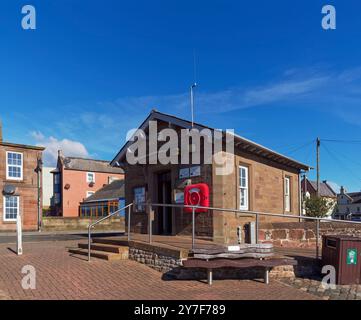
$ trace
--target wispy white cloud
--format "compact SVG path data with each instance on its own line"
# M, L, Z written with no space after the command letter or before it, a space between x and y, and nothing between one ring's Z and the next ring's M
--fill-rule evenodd
M63 154L67 156L89 157L89 154L86 148L83 144L79 142L66 139L59 140L51 136L46 138L41 132L32 132L31 134L33 138L38 146L42 146L46 148L43 155L43 161L46 166L55 166L57 161L58 150L62 150Z
M305 108L317 108L321 111L331 113L344 122L361 126L359 113L361 102L361 67L335 72L331 70L316 67L306 69L294 68L286 70L273 80L254 86L236 86L213 92L204 91L201 86L196 90L196 114L213 114L257 107L277 106L286 108L300 106L307 112ZM35 142L48 143L50 147L57 145L66 145L85 140L90 148L89 153L84 146L74 146L70 149L80 149L80 155L95 154L108 154L111 158L125 141L127 131L138 126L153 108L181 116L189 113L189 93L187 89L185 92L163 95L130 96L106 101L100 101L87 104L66 106L62 108L63 114L53 111L47 111L47 118L56 120L45 130L46 137L33 135ZM54 151L48 152L48 161L54 161ZM52 137L67 137L58 140Z
M330 78L325 75L313 75L312 77L304 78L293 78L281 79L280 81L253 88L247 88L238 86L214 92L196 91L196 104L198 113L217 113L269 104L275 102L291 101L313 92L325 85ZM174 110L178 112L189 108L189 93L176 94L155 96L123 97L111 102L102 102L98 104L104 111L107 109L116 109L122 112L134 112L140 110L149 110L153 108L164 110Z

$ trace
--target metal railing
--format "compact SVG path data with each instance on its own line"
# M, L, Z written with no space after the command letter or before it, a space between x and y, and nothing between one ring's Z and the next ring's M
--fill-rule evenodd
M256 243L259 243L259 217L264 216L295 219L316 221L316 258L319 258L319 252L320 224L322 221L332 223L361 224L361 221L354 221L314 217L310 217L301 215L281 214L269 213L253 211L246 211L234 209L211 207L195 206L178 204L143 203L148 214L148 241L151 245L152 241L153 231L152 232L153 226L152 222L154 213L152 209L154 207L187 208L192 208L192 251L195 247L195 225L196 227L195 218L195 213L196 209L238 213L247 216L251 215L255 216L255 223ZM128 227L127 237L129 242L131 235L131 208L135 204L131 203L115 212L90 224L88 228L88 261L90 261L91 235L91 230L94 226L111 217L123 210L128 209L128 219L127 223Z
M232 209L212 207L194 206L178 204L159 204L155 203L149 204L149 203L145 205L152 207L161 207L184 208L192 208L192 251L195 246L195 210L198 209L217 211L229 212L242 214L246 216L252 215L255 216L255 220L256 224L255 226L256 238L256 243L260 242L259 241L259 216L268 216L273 217L288 218L309 220L316 221L316 258L319 259L319 249L320 245L319 241L320 235L320 222L336 223L357 224L361 224L361 221L351 221L347 220L331 219L315 217L311 217L300 215L282 214L268 213L253 211L245 211L236 209ZM152 228L149 228L150 232L149 238L151 243L152 234L151 234Z
M88 261L90 261L91 257L91 229L96 225L112 217L117 214L126 209L128 209L128 242L130 239L130 224L131 208L133 205L133 203L130 204L125 206L121 208L114 212L109 214L109 215L102 218L88 225Z

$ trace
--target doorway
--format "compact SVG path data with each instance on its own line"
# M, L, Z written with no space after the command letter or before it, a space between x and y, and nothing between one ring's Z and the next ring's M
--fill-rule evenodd
M158 197L157 202L160 204L172 204L172 194L171 177L171 173L172 172L168 171L157 174L157 193ZM172 207L157 207L157 226L158 234L165 235L172 235Z

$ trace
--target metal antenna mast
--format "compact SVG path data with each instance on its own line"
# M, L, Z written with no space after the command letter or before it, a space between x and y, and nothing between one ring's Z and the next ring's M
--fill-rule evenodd
M192 84L192 85L190 89L191 105L191 117L192 127L193 129L194 123L194 90L197 86L197 83L196 83Z
M194 90L197 86L196 77L196 60L195 49L193 52L193 59L194 65L193 63L194 71L194 83L191 85L190 90L191 105L191 109L192 129L194 125Z

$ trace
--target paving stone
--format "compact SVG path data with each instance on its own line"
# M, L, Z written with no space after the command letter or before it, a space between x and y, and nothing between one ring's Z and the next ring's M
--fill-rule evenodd
M146 300L150 299L161 300L229 300L233 299L238 300L244 299L255 300L286 300L290 299L299 300L319 299L318 297L297 289L278 280L271 280L270 285L266 285L260 281L244 280L215 280L212 287L199 281L189 280L173 281L169 279L165 280L161 273L143 264L129 260L123 260L111 262L95 259L90 262L86 261L86 257L76 257L69 254L66 248L78 246L76 241L65 241L47 242L43 241L38 243L24 243L24 252L22 256L18 256L7 249L10 245L0 245L0 288L9 299L37 299L42 300L47 299L51 300L66 299L72 300L77 299L129 299ZM24 265L33 265L36 271L36 290L22 290L21 281L24 275L20 271Z

